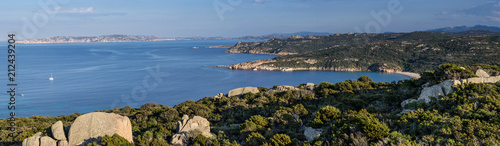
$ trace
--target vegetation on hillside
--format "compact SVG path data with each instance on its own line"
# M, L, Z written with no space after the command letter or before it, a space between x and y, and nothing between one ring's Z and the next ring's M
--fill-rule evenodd
M102 111L115 113L129 117L133 125L134 145L167 145L175 133L176 123L185 114L191 117L196 115L206 118L210 121L211 131L214 136L213 140L198 133L191 133L189 140L190 145L207 145L212 146L229 145L351 145L493 145L500 143L500 82L494 85L488 84L468 84L455 88L451 94L437 97L428 104L423 103L415 106L418 110L400 114L402 110L400 103L406 99L417 98L422 89L422 85L428 82L440 82L447 79L457 79L475 76L474 70L481 68L490 73L500 73L500 67L487 65L463 66L448 64L440 67L436 71L424 73L421 79L389 82L374 82L368 77L364 76L356 80L348 80L334 84L325 82L315 86L315 90L306 90L303 85L298 86L299 90L289 90L281 92L266 92L278 87L268 88L260 87L260 92L256 94L249 93L238 96L217 98L211 97L206 97L196 101L187 101L172 107L151 103L146 104L137 109L128 107ZM17 119L18 133L15 137L7 137L8 131L5 126L1 128L0 135L2 144L19 144L25 138L41 131L45 135L50 134L50 125L61 119L66 127L80 114L76 113L68 116L50 117L35 116ZM311 141L307 141L304 132L304 126L323 129L323 134ZM91 145L127 144L120 136L107 136L100 142ZM7 125L7 120L1 119L0 124Z
M427 32L413 32L411 33L371 34L341 34L300 38L280 39L271 39L267 41L259 42L241 42L227 50L231 52L268 54L284 54L291 53L295 55L287 55L274 58L273 61L263 65L274 67L305 68L354 68L369 71L376 65L384 65L389 69L393 69L401 71L420 72L437 69L438 66L445 63L450 63L464 65L472 65L478 63L496 65L500 63L500 35L484 35L480 36L468 35L456 35L442 34Z

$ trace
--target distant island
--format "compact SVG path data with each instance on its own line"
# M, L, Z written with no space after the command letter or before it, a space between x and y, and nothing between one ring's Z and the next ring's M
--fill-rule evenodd
M171 40L175 40L175 39L159 37L160 36L152 36L132 35L105 35L101 36L94 36L86 37L82 36L78 37L66 36L62 36L52 37L40 39L36 39L19 41L18 43L29 44L36 44L57 43L79 43L100 42L145 42L160 41Z
M59 43L87 43L110 42L151 42L158 41L181 40L267 40L273 38L278 38L285 39L295 35L308 36L310 35L313 36L327 35L331 33L319 32L298 32L294 33L275 33L267 35L257 36L247 36L231 38L225 37L203 37L199 36L195 37L170 37L172 38L166 37L155 36L139 35L126 35L116 34L112 35L92 36L62 36L50 37L39 39L32 39L19 41L18 43L27 44L36 44Z

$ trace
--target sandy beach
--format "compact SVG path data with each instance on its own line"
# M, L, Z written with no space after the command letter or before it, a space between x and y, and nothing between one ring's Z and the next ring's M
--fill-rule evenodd
M409 72L397 72L395 73L401 74L412 77L414 79L419 79L421 77L419 73Z

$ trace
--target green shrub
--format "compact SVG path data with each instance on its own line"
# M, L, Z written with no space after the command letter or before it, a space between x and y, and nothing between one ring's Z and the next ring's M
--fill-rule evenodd
M241 130L241 132L248 132L264 130L269 126L269 122L268 119L259 115L253 115L255 116L251 116L248 120L245 120L245 123L239 126Z
M340 117L341 112L340 111L340 110L332 106L328 106L321 108L316 114L312 122L314 128L319 128L321 127L327 122L333 121Z
M288 146L292 145L292 142L289 136L285 134L275 134L271 139L271 144L274 146Z
M204 136L205 135L200 134L196 136L194 144L196 145L197 144L203 146L207 146L208 144L209 139Z
M253 132L249 134L246 139L246 144L250 146L254 146L263 145L266 143L266 138L260 134L255 132Z
M294 106L293 107L294 114L296 114L300 116L306 116L308 113L307 109L301 104L297 104Z
M367 76L363 76L359 78L358 77L358 81L366 83L373 81L372 79Z
M121 136L115 133L116 134L112 134L114 135L110 137L109 135L105 135L101 140L101 145L106 146L110 146L127 145L135 145L130 143L128 143L130 142Z

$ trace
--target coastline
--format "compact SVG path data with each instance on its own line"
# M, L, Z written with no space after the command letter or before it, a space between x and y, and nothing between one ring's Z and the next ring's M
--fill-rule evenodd
M405 75L411 77L413 78L411 79L419 79L421 77L419 73L409 72L395 72L393 73Z

